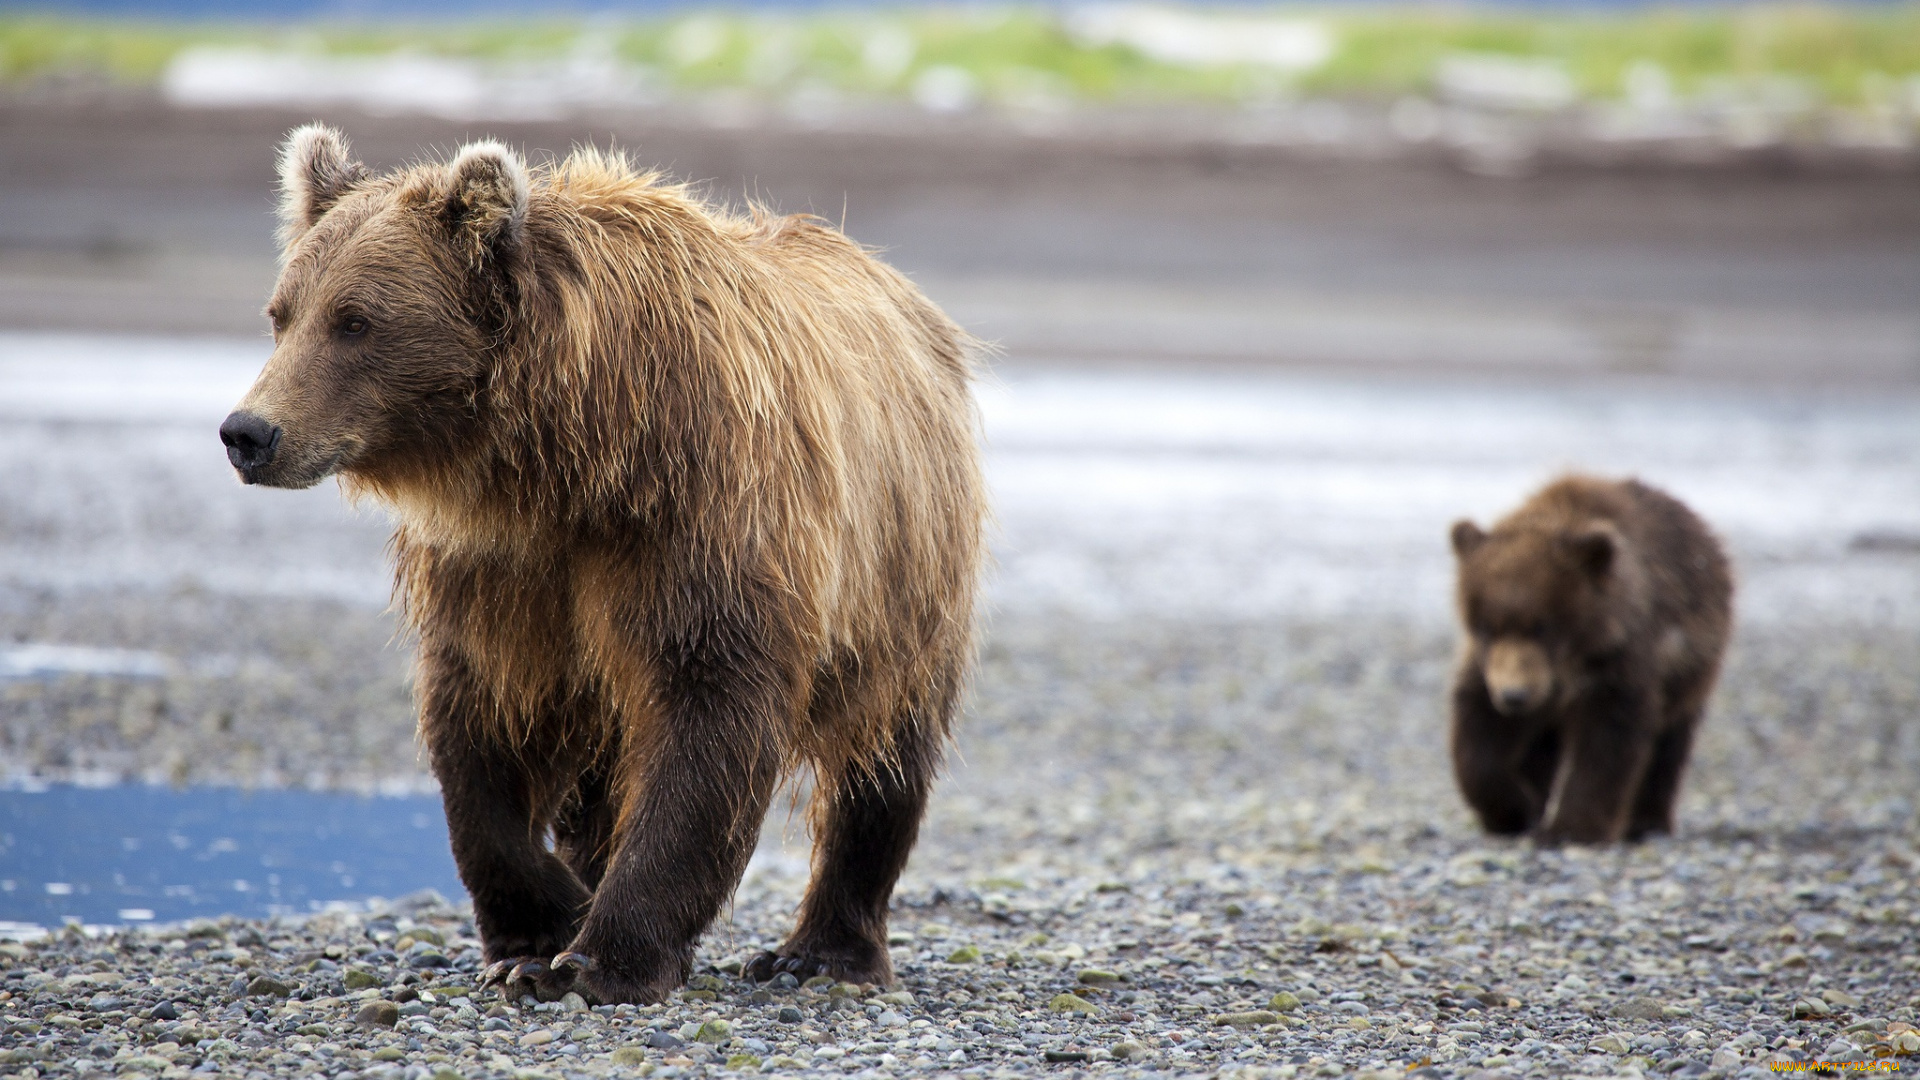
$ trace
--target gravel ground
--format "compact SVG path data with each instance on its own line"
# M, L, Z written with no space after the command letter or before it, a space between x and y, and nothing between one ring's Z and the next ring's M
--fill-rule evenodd
M1182 624L1019 619L990 635L958 759L895 905L897 988L752 988L728 974L785 930L804 881L804 838L780 811L731 914L704 942L696 985L667 1006L603 1009L508 1002L472 989L479 953L465 911L424 898L295 921L231 922L10 945L0 1004L14 1076L241 1074L543 1076L783 1072L1090 1071L1334 1075L1431 1067L1439 1075L1759 1075L1767 1060L1852 1060L1919 1049L1920 835L1910 797L1920 759L1913 635L1832 630L1806 641L1742 636L1701 743L1677 838L1627 850L1546 852L1477 836L1452 790L1443 758L1441 701L1451 642L1395 624ZM203 729L157 722L150 740L190 758L213 752ZM412 761L404 711L396 705L379 726L387 756ZM148 745L117 729L116 752L139 760ZM369 691L313 684L288 692L322 698Z
M1919 399L1765 398L1734 391L1469 387L1088 375L1011 376L983 390L1000 527L990 626L956 754L896 901L898 988L748 988L727 969L786 930L805 879L806 837L781 806L731 911L705 941L693 996L645 1009L530 1008L471 991L479 958L464 911L422 898L291 921L223 923L5 944L0 970L0 1073L18 1076L351 1074L391 1078L735 1072L1318 1074L1764 1075L1766 1063L1912 1053L1920 981L1920 716ZM403 649L383 614L382 524L320 491L279 498L234 487L207 433L250 374L240 353L196 371L160 347L118 376L96 341L46 365L48 342L18 342L0 420L0 668L51 645L136 650L54 676L0 679L0 771L58 779L420 788L428 784L412 734ZM1444 755L1444 693L1452 657L1444 528L1455 514L1497 514L1561 463L1641 473L1684 494L1724 531L1742 575L1741 624L1684 793L1679 837L1628 850L1546 852L1479 836L1454 790Z

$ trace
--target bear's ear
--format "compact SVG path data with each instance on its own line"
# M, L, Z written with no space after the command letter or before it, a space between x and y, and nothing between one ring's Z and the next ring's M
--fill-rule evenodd
M1450 531L1451 545L1457 557L1464 559L1473 553L1486 540L1486 534L1472 521L1464 519L1455 522Z
M368 176L364 166L350 159L346 140L336 129L317 123L294 129L283 146L279 162L280 192L279 215L280 219L279 240L284 250L312 227L342 197Z
M503 253L516 247L522 239L530 197L528 170L519 155L498 142L486 141L466 145L449 166L450 189L440 215L449 228L475 242L476 253Z
M1620 538L1615 528L1609 523L1597 522L1581 529L1564 534L1560 540L1581 568L1596 578L1610 572L1614 563Z

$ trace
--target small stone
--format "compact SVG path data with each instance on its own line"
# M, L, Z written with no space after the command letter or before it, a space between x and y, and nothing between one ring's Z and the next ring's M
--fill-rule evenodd
M729 1056L724 1064L728 1069L744 1070L758 1070L762 1063L760 1058L751 1054L742 1053Z
M162 1001L149 1010L148 1017L153 1020L177 1020L179 1015L175 1004L171 1001Z
M655 1029L649 1032L643 1041L645 1046L656 1049L665 1050L676 1050L685 1046L685 1041L669 1031Z
M1836 1007L1857 1007L1860 1003L1859 999L1843 990L1836 988L1825 988L1818 995L1828 1005Z
M398 1047L388 1046L375 1051L371 1056L373 1060L387 1062L404 1060L405 1052Z
M645 1064L646 1056L643 1049L633 1046L623 1046L615 1049L610 1056L612 1063L617 1065L632 1066Z
M1087 968L1080 971L1078 975L1078 981L1083 984L1093 986L1109 986L1118 984L1123 981L1123 977L1118 973L1110 970L1095 968Z
M382 1000L370 1001L358 1011L355 1017L355 1022L360 1025L392 1028L398 1021L400 1016L399 1007L391 1002Z
M462 1074L449 1066L442 1065L433 1071L430 1080L463 1080Z
M562 996L559 1003L562 1007L562 1011L569 1013L583 1013L589 1011L589 1007L583 997L576 992L570 991Z
M343 984L347 990L356 990L374 988L383 985L382 979L372 973L363 969L350 968L343 974Z
M1048 1049L1043 1052L1043 1059L1051 1063L1084 1062L1088 1061L1090 1056L1087 1051L1068 1049Z
M732 1037L732 1025L724 1019L712 1019L701 1024L694 1036L694 1041L710 1045L722 1045Z
M1137 1042L1129 1041L1124 1041L1110 1046L1109 1051L1115 1060L1123 1061L1141 1058L1147 1054L1147 1047Z
M888 935L888 946L900 946L911 945L917 938L912 931L904 929L890 929Z
M285 982L267 975L259 975L246 985L246 995L252 997L289 997L293 988Z
M946 957L948 963L959 964L969 964L979 962L982 958L982 952L976 945L968 944L956 949Z
M773 977L768 985L775 990L792 990L801 986L798 978L790 972L781 972Z
M1666 1017L1665 1006L1658 1000L1643 996L1637 996L1615 1005L1608 1011L1608 1015L1616 1019L1647 1020L1656 1020Z
M882 1028L905 1027L908 1023L907 1017L893 1010L886 1010L873 1020L875 1026Z
M1796 1002L1792 1008L1791 1014L1794 1019L1817 1019L1831 1015L1832 1009L1825 1001L1810 997Z
M777 1018L779 1022L789 1024L801 1023L804 1019L804 1015L799 1008L792 1006L785 1006L778 1011Z
M1280 1022L1280 1017L1278 1013L1263 1010L1220 1014L1213 1017L1212 1021L1215 1026L1225 1026L1237 1028L1259 1027Z
M836 984L836 980L826 975L818 975L808 979L801 984L803 989L814 990L830 989Z
M1911 1030L1898 1033L1890 1036L1888 1041L1899 1054L1910 1055L1920 1054L1920 1033Z
M1626 1055L1630 1050L1630 1046L1626 1039L1616 1034L1607 1034L1594 1039L1589 1043L1587 1048L1589 1052L1617 1055Z
M1054 1012L1084 1014L1093 1014L1098 1012L1098 1007L1086 999L1074 994L1062 993L1051 999L1048 1004L1048 1009Z
M1301 999L1293 993L1286 991L1280 991L1271 997L1268 1003L1270 1010L1281 1013L1289 1013L1299 1009L1302 1004Z
M555 1041L557 1037L555 1031L544 1029L539 1029L524 1034L518 1038L518 1045L524 1048L531 1048L546 1045Z
M88 1002L88 1006L91 1011L102 1013L123 1009L124 1003L122 999L114 995L104 992L93 995Z

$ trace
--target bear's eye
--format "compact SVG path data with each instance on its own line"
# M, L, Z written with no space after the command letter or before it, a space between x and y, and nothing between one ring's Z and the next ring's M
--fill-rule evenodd
M359 336L367 331L368 325L366 318L358 316L345 316L340 323L340 332L346 336Z

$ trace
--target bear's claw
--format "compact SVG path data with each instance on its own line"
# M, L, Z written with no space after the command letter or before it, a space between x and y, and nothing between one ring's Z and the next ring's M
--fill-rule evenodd
M557 973L563 972L573 976L593 971L598 966L591 956L581 953L567 950L555 956L551 963L552 970Z
M766 982L781 974L791 974L802 982L818 976L829 976L838 980L863 985L887 985L892 983L891 965L841 956L821 955L808 951L786 954L768 950L758 955L743 968L743 976L757 982Z
M830 965L825 961L806 956L783 956L771 951L764 951L750 961L742 971L744 977L755 982L766 982L783 973L792 974L802 982L817 976L829 974Z
M509 973L515 965L516 960L502 960L490 964L483 972L479 981L479 989L487 989L504 983Z

